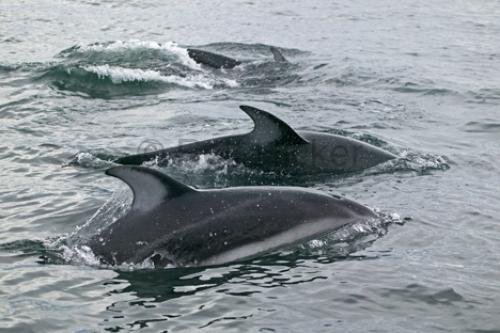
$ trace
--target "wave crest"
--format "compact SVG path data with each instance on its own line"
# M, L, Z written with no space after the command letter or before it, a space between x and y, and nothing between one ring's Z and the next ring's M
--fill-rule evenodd
M178 60L182 64L196 70L201 70L201 66L189 57L186 48L180 47L177 43L170 41L164 43L160 43L152 41L146 41L136 40L124 41L119 40L115 41L102 43L95 43L88 45L76 45L60 52L58 57L67 58L77 58L86 60L93 63L106 62L120 63L123 62L136 62L154 59L154 60L171 61Z

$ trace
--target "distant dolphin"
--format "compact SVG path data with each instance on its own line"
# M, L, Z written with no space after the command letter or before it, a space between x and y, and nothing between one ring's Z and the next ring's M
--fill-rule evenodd
M214 68L218 69L222 68L227 69L231 69L241 64L241 62L235 59L226 56L211 52L192 48L188 48L187 50L189 57L193 59L195 62ZM276 62L287 62L287 61L280 51L275 47L270 47L270 51L271 51Z
M227 159L232 159L249 167L282 174L296 174L339 173L354 172L366 169L397 157L391 153L369 144L350 138L337 135L306 131L295 131L287 124L275 116L265 111L249 106L239 106L254 122L254 129L249 133L215 138L142 154L131 155L119 158L114 162L121 164L132 164L139 165L146 161L158 159L160 164L167 158L178 156L184 154L215 154Z
M127 214L90 239L86 244L102 262L108 264L139 263L150 257L156 265L197 266L222 264L255 255L332 231L347 224L377 217L370 209L353 201L314 190L290 187L238 187L208 190L197 190L180 183L160 172L149 168L120 166L108 169L105 174L119 178L128 184L134 193L133 203Z

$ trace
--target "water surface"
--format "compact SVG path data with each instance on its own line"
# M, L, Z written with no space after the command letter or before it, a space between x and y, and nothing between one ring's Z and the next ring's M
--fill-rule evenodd
M204 331L299 332L303 331L498 332L500 252L499 178L500 142L500 3L496 1L414 1L346 2L234 1L230 3L137 1L109 1L69 1L64 3L19 1L0 3L0 183L0 329L7 332L159 332ZM195 161L180 161L163 169L182 181L204 188L248 184L289 184L310 187L345 196L377 209L386 219L375 225L358 225L331 236L329 241L311 242L249 260L217 267L152 269L137 267L126 269L92 267L80 253L60 258L48 244L89 222L103 223L117 216L130 198L122 183L103 174L109 159L153 146L167 146L250 130L252 124L238 108L240 104L254 105L275 113L295 128L340 134L369 142L396 154L399 159L358 174L338 176L283 177L255 172L208 155ZM211 70L198 66L185 56L186 46L200 47L244 60L245 65L233 71ZM290 64L273 63L270 45L280 47Z

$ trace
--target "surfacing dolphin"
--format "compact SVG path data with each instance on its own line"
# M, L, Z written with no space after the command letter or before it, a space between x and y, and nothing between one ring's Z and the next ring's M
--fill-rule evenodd
M161 165L170 158L177 157L184 154L215 154L227 159L231 159L246 166L269 172L275 172L280 174L303 175L323 173L343 173L360 171L397 157L391 153L364 142L343 136L307 131L296 131L277 117L265 111L249 106L243 105L239 107L254 121L254 128L250 133L220 137L141 154L132 155L119 158L115 162L122 164L140 165L144 162L157 159Z
M203 50L191 48L187 48L188 55L196 62L210 67L218 69L222 68L227 69L231 69L241 64L241 61L222 55L215 53ZM270 50L273 55L275 63L276 62L284 63L288 62L279 50L275 47L271 46Z
M90 239L86 244L103 263L113 265L127 263L140 263L149 258L157 265L196 266L215 265L253 256L330 232L347 224L371 219L377 217L370 209L353 201L314 190L292 187L269 187L265 186L241 187L207 190L197 190L180 183L158 171L143 167L120 166L108 169L105 174L119 178L129 185L134 195L133 203L127 214Z

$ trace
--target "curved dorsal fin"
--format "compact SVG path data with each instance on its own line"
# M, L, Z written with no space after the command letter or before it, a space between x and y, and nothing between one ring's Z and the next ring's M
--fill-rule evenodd
M179 182L156 170L144 167L136 166L120 166L107 169L105 174L116 177L123 181L132 189L134 196L132 208L134 210L146 211L166 200L180 196L186 193L196 192L196 190Z
M246 105L240 105L240 109L246 113L254 122L254 130L247 135L251 136L253 142L262 145L273 143L288 144L305 144L309 142L302 137L283 121L277 117L265 111Z
M272 46L271 45L270 50L273 55L274 61L277 62L288 62L288 61L283 55L277 47Z

